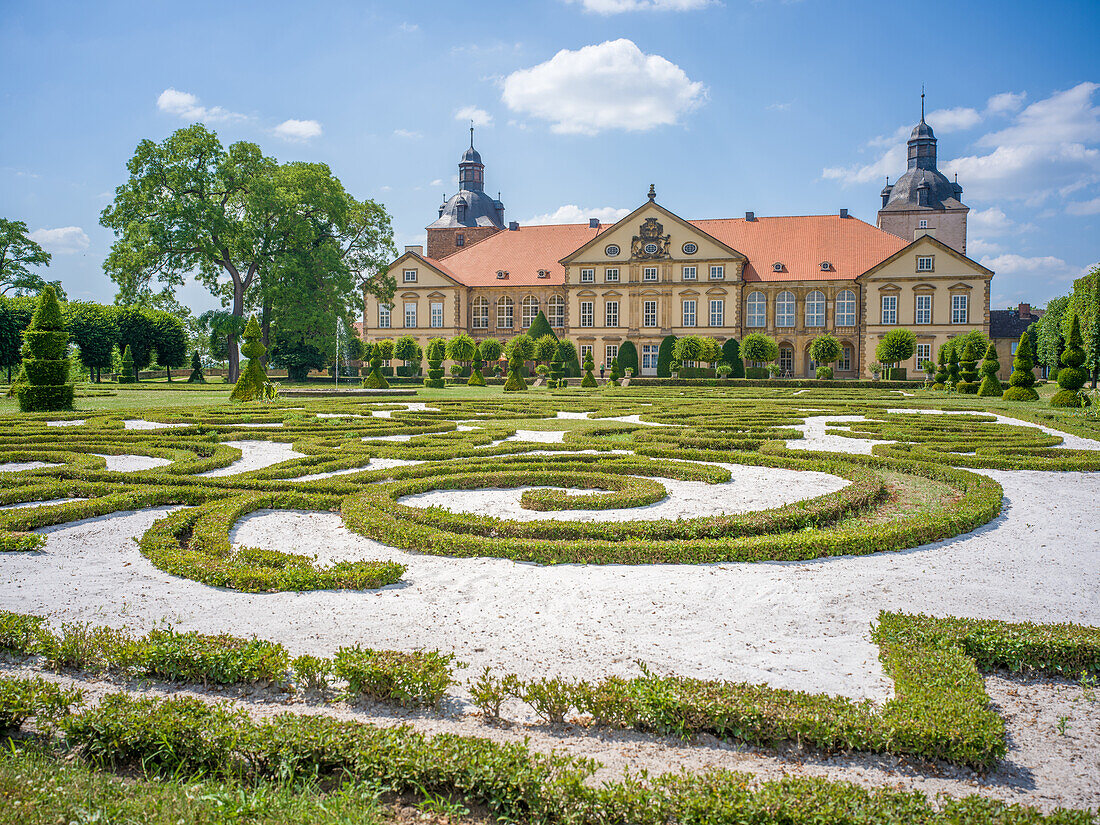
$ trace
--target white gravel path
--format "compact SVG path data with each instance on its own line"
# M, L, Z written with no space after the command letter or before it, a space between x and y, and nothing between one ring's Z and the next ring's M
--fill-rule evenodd
M60 464L34 461L28 462L12 462L0 463L0 473L14 472L18 472L43 468L61 466Z
M45 422L47 426L54 427L59 427L78 426L86 423L86 419L76 419L72 420L65 420L49 421Z
M4 505L0 506L0 510L7 510L20 509L41 506L45 506L61 504L84 500L83 498L78 497L74 498L63 498L48 500L42 500Z
M241 440L223 442L242 451L242 457L226 467L198 473L199 477L222 477L264 468L281 462L306 456L292 449L291 443Z
M871 455L874 444L896 443L888 440L879 440L861 439L829 434L825 430L835 424L868 420L861 415L836 415L832 416L810 416L801 425L792 425L791 429L800 430L805 436L801 439L794 439L785 441L786 446L792 450L814 450Z
M527 430L517 429L515 433L503 441L525 441L541 443L559 443L563 442L566 431L536 430Z
M163 458L150 456L126 454L122 455L94 454L102 458L106 461L106 470L116 472L130 472L146 470L171 464L171 460Z
M336 476L357 473L369 470L378 470L423 463L423 461L395 459L382 457L370 459L368 464L358 467L326 472L316 473L288 479L292 482L301 482L319 480Z
M154 422L141 419L124 419L123 423L124 429L131 430L152 430L156 429L185 427L190 425L183 423L172 423Z
M661 478L655 479L665 487L669 495L662 501L641 507L597 510L534 511L522 508L519 502L523 492L538 487L498 488L471 490L438 490L402 497L398 503L419 507L439 507L454 512L465 512L526 521L551 519L574 521L612 521L674 519L755 511L837 491L849 484L844 479L824 473L741 465L719 464L731 471L732 481L717 484ZM570 494L591 492L569 489Z
M414 436L411 434L394 434L392 435L368 436L362 437L362 441L382 441L405 442L410 441Z

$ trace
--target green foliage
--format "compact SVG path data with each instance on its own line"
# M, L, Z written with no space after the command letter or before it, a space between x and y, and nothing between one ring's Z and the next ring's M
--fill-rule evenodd
M810 356L817 364L827 366L839 360L842 354L840 341L828 332L818 336L810 343Z
M47 730L54 721L69 714L72 707L82 704L82 691L66 688L36 677L31 679L0 679L0 733L18 727L29 718L36 718L38 730Z
M416 651L412 653L365 649L357 645L339 648L334 658L333 672L337 677L346 681L348 697L395 703L403 706L436 707L453 683L452 672L453 655L442 654L437 651Z
M30 298L11 298L0 294L0 368L6 368L9 384L12 378L12 368L21 365L22 357L21 353L24 332L29 325L35 309L35 301Z
M26 379L19 384L17 391L20 410L26 412L73 410L74 388L69 382L70 365L66 354L69 337L55 292L51 286L46 286L42 292L29 326L24 334L24 346L23 373Z
M119 337L119 330L115 319L116 309L95 303L75 300L67 305L66 312L71 339L79 348L80 360L87 369L93 373L98 383L100 370L112 368L112 351Z
M965 394L976 394L979 388L978 380L977 360L979 353L973 340L968 340L965 344L959 364L959 381L957 385L958 392Z
M266 349L261 341L261 331L255 316L251 316L243 333L245 343L241 348L241 353L249 359L241 373L230 395L230 402L245 402L262 399L265 389L270 383L265 371L262 359Z
M176 316L164 311L150 312L154 338L154 346L158 364L166 369L167 375L170 381L170 369L182 367L185 363L187 350L187 332L182 320Z
M734 338L729 338L722 346L722 360L731 366L729 377L734 378L745 378L745 369L743 360L741 356L741 350L739 342Z
M198 349L192 352L191 363L191 372L187 380L190 383L206 383L205 375L203 371L201 358Z
M545 335L535 340L535 345L534 360L540 362L548 363L556 357L559 346L559 341L554 335Z
M950 378L947 362L947 355L948 349L945 347L940 347L938 355L938 362L936 368L932 390L945 391Z
M1038 394L1034 389L1035 378L1032 371L1034 366L1029 337L1026 332L1021 336L1013 362L1013 371L1010 376L1009 383L1009 389L1003 392L1003 400L1020 401L1033 401L1038 400Z
M32 271L30 267L49 266L52 256L30 237L26 222L0 218L0 296L12 291L16 296L38 294L48 285L53 287L56 295L63 301L65 296L59 281L47 282L39 273Z
M446 356L446 340L439 337L429 339L426 351L429 368L424 383L424 387L441 388L445 387L444 371L442 367L443 361Z
M536 341L545 336L552 336L556 342L557 337L549 323L543 311L540 309L532 323L526 334L531 339ZM539 358L538 360L546 361L549 358Z
M961 378L960 369L960 350L958 345L952 345L947 347L947 368L948 378L947 383L949 387L956 388Z
M1003 393L1003 387L997 375L1000 369L995 346L992 340L985 353L983 362L980 369L982 379L977 394L983 397L1000 397Z
M833 380L833 369L829 366L822 365L817 367L815 373L816 380Z
M1057 374L1057 379L1060 389L1051 399L1050 404L1056 407L1081 407L1087 405L1087 399L1079 393L1088 378L1088 370L1081 368L1086 359L1086 353L1082 346L1083 342L1081 334L1080 321L1078 315L1072 315L1069 332L1066 342L1066 347L1061 356L1063 367Z
M611 363L606 386L619 386L622 375L619 368L617 357L613 357Z
M673 353L677 342L677 337L673 335L669 335L663 338L658 350L657 377L662 378L666 378L671 377L671 371L670 367L674 357Z
M362 387L369 389L387 389L389 385L381 370L384 349L381 342L370 347L369 362L371 369L370 373L362 382ZM393 346L393 342L390 340L390 350L392 356Z
M580 386L583 388L596 388L598 385L593 372L595 366L593 356L591 350L585 354L583 367L585 372Z
M876 347L876 359L885 364L897 365L913 356L916 346L916 336L911 330L904 328L892 329L884 335Z
M1060 368L1060 359L1064 346L1064 320L1070 304L1070 296L1062 296L1048 301L1046 310L1037 323L1036 338L1036 361L1046 367L1052 375Z
M744 360L764 364L777 360L779 353L778 343L772 338L763 333L751 333L745 337L741 343L741 354Z
M527 385L521 371L526 361L532 360L536 353L536 341L525 335L518 335L508 341L504 349L505 353L508 357L508 375L504 387L504 392L527 391Z
M446 346L446 355L453 361L465 366L470 364L475 358L477 351L477 344L473 338L467 334L462 333L449 340Z
M467 382L468 386L485 386L485 381L482 372L484 365L481 348L479 344L475 343L471 368L470 375Z
M394 347L394 356L406 363L406 372L410 377L419 374L419 366L423 353L415 338L409 335L403 335L396 339Z
M504 350L504 346L500 340L495 338L487 338L480 341L479 345L483 359L489 363L494 363L499 360Z
M639 373L639 360L637 348L633 342L629 340L624 340L619 348L617 357L619 369L624 376L627 368L634 370L632 375L637 376Z
M138 307L120 307L115 310L115 320L118 330L118 345L120 350L130 349L135 368L135 381L138 372L147 368L151 362L157 340L157 336L151 313L146 309Z
M126 345L121 357L121 367L117 377L117 382L129 384L137 382L136 369L130 346Z

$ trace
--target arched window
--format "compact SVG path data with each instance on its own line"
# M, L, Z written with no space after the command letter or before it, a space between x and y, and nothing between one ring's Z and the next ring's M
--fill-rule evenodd
M530 327L534 321L539 311L539 301L537 297L533 296L527 296L522 299L521 307L522 311L521 317L522 327L526 329Z
M548 320L552 328L560 328L564 327L565 313L565 299L559 295L554 295L548 301Z
M746 322L748 327L761 328L766 326L767 302L765 294L759 291L754 291L749 294L747 301L747 317Z
M478 296L472 303L471 313L472 325L473 329L487 329L489 320L489 301L483 296Z
M793 293L785 290L779 293L776 298L776 327L795 327L795 297Z
M837 294L835 309L835 327L852 327L856 326L856 303L854 291L846 289Z
M794 353L793 348L789 345L781 345L779 349L779 357L778 362L781 370L781 374L786 377L793 375L793 369L794 361L793 357Z
M824 293L818 290L813 290L807 296L805 306L805 327L825 327L826 301Z
M504 296L497 300L497 323L496 325L498 329L513 329L514 307L514 302L509 296Z

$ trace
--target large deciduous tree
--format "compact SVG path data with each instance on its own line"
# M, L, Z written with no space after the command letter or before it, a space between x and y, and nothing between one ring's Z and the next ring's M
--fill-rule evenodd
M28 228L24 222L0 218L0 295L6 294L10 291L15 295L38 294L47 284L44 278L29 267L48 266L52 256L36 242L29 237ZM49 282L59 300L65 300L65 294L58 281Z
M113 364L112 352L120 336L116 320L117 311L113 308L91 302L75 301L68 303L66 311L71 340L79 347L80 360L98 384L102 369L110 369Z

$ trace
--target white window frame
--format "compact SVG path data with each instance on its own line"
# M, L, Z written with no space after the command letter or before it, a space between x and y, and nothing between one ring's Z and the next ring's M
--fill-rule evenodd
M765 293L761 291L752 291L747 298L746 311L746 326L750 328L765 328L767 325L767 297Z
M655 344L643 344L641 348L641 360L640 369L644 371L655 371L657 366L659 351L659 345Z
M619 346L616 344L607 344L605 347L605 360L604 362L607 369L610 370L612 360L618 357Z
M620 279L620 272L618 268L605 268L605 283L618 283Z
M826 319L827 300L825 294L820 290L813 290L806 296L804 310L806 327L824 327ZM817 299L815 296L821 296Z
M721 327L725 326L724 321L724 299L718 298L709 300L709 327Z
M548 320L552 328L560 328L564 327L565 315L565 299L560 296L553 296L547 301L548 313Z
M533 296L527 296L521 300L521 329L529 329L538 314L540 304L538 298Z
M654 282L658 281L658 273L659 271L657 267L643 267L643 282Z
M594 276L595 270L592 268L582 268L580 271L580 283L594 283Z
M967 324L969 315L969 295L965 293L956 293L951 295L952 315L952 324Z
M724 265L710 265L710 280L724 280Z
M783 290L776 296L775 307L775 324L777 328L795 328L797 319L797 299L793 291L787 290Z
M686 328L692 328L696 327L697 321L697 302L693 299L684 299L682 302L682 326Z
M837 294L834 313L834 325L837 327L856 327L856 302L855 291L846 289Z
M777 362L781 370L782 374L793 374L794 358L794 351L792 347L780 347Z
M619 300L605 300L605 328L615 328L619 326Z
M581 345L579 348L579 361L582 366L587 355L592 354L594 355L594 349L592 345Z
M430 328L442 328L444 325L444 306L443 302L432 302L430 305Z
M581 301L579 305L580 327L594 327L594 301Z
M497 300L496 313L496 329L514 329L514 301L509 298L503 298Z
M682 280L687 281L693 281L697 280L697 266L682 266Z
M384 304L378 304L378 328L387 329L391 328L392 318L391 307Z
M898 321L897 316L898 296L895 294L881 296L881 325L897 325Z
M481 295L472 302L471 311L471 326L475 329L488 329L489 323L489 301Z
M916 272L930 272L934 271L934 256L917 256L917 261Z
M643 303L643 327L657 327L657 300L645 300Z
M928 223L927 219L920 219L918 223L918 229L928 229Z
M404 328L408 329L417 328L417 304L414 300L413 302L405 302L403 307L404 313Z
M933 306L932 301L933 297L931 293L919 293L915 295L915 312L914 323L918 325L927 325L932 323L932 310Z
M403 283L413 283L417 282L417 277L418 269L404 269L403 272Z
M850 371L851 369L853 349L849 346L842 346L841 351L841 356L838 362L838 371Z
M931 361L931 355L932 345L929 343L918 343L916 347L915 358L916 356L916 364L918 369L922 368L924 361Z

